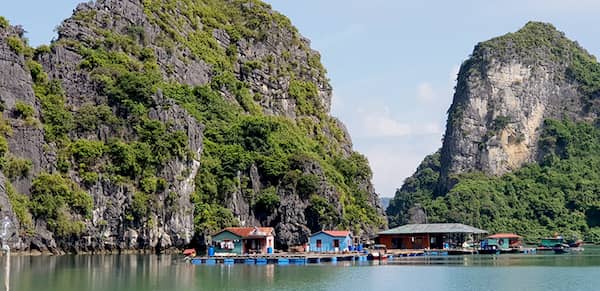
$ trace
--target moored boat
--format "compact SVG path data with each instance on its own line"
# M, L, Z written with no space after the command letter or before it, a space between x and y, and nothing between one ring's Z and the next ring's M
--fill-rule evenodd
M561 244L558 244L556 245L552 248L555 254L563 254L568 253L571 251L571 247L567 244L563 244L565 243Z
M480 247L478 250L478 254L491 254L514 253L520 253L522 249L522 237L516 234L508 233L500 233L487 237L480 242Z
M368 260L387 260L388 256L387 255L387 249L385 245L381 244L376 244L369 250L368 257L367 255Z
M536 249L539 251L550 251L554 250L555 246L564 244L564 239L561 237L556 237L554 238L545 238L540 241L540 243Z
M562 249L569 248L569 252L570 251L576 248L577 251L583 250L582 245L583 247L583 241L577 239L567 240L560 236L556 236L553 238L548 238L542 239L540 243L537 248L538 251L553 251L557 252L556 248L557 249ZM558 250L558 253L566 253L567 251L562 250Z

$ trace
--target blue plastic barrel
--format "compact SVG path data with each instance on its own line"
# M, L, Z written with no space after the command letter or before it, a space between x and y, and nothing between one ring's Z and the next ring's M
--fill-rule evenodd
M268 247L267 249L267 253L270 254L274 253L273 252L273 248L272 247Z
M363 249L363 245L361 244L359 244L357 249L360 253Z
M210 246L208 250L208 256L212 256L211 257L215 255L215 250L213 246Z

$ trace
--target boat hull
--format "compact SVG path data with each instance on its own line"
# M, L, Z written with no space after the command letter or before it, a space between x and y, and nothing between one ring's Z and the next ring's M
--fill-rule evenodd
M478 250L479 255L480 254L516 254L521 252L521 250L519 249L482 249Z
M555 254L566 254L571 252L570 248L556 248L553 250Z

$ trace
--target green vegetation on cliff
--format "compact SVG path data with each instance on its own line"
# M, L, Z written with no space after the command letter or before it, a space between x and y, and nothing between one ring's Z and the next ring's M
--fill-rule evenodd
M447 135L454 130L461 130L459 137L465 140L472 138L467 130L462 131L462 117L469 101L469 90L481 83L472 80L484 80L489 73L490 63L512 64L519 62L531 67L534 75L538 68L555 70L554 81L563 86L572 86L578 89L580 94L566 94L565 98L574 108L563 105L554 109L550 103L544 116L555 116L562 120L546 119L539 130L540 137L535 149L537 162L526 165L501 177L489 176L465 167L476 167L477 159L493 159L494 153L485 151L485 145L491 136L495 136L517 117L500 115L492 105L497 101L495 93L491 93L488 116L497 116L492 120L487 119L487 133L481 136L482 141L479 145L480 157L467 150L459 158L463 160L456 167L467 173L448 177L450 181L442 187L443 157L438 153L426 157L413 176L407 179L386 210L391 227L407 223L420 218L415 215L419 209L424 209L430 222L457 222L470 224L494 232L517 232L532 240L559 232L566 236L576 235L600 243L600 158L600 130L598 120L592 121L599 114L598 97L600 90L600 65L594 57L551 25L537 22L530 22L518 31L480 43L476 46L472 56L464 63L458 80L455 99L449 111ZM517 141L522 143L523 135L517 131ZM440 152L445 152L457 149L443 148ZM514 93L520 99L531 98Z
M411 191L398 191L388 211L391 223L406 222L405 211L419 202L426 209L429 222L461 222L484 228L492 232L516 232L532 239L549 236L558 231L567 236L575 235L599 242L595 234L600 232L600 143L600 128L586 123L576 123L568 121L547 120L540 141L541 150L546 153L542 163L528 165L515 172L499 177L491 177L478 173L471 173L458 176L458 183L445 195L438 197L432 194L436 184L422 181L434 181L439 173L431 166L422 165L413 178L409 178L405 185L415 185Z
M152 225L148 218L151 211L158 207L157 194L169 188L159 176L169 159L189 161L200 158L200 168L195 178L197 188L191 198L194 205L194 222L196 233L209 234L223 227L239 224L231 210L226 208L226 202L233 193L239 193L251 203L257 217L265 217L277 211L279 203L278 189L291 188L306 201L321 194L323 181L329 186L343 208L335 213L337 217L324 219L329 227L353 228L358 231L367 227L376 228L385 223L369 200L369 190L364 184L372 177L367 160L357 153L345 153L346 137L336 120L328 116L319 98L319 86L314 80L326 81L325 72L316 53L311 50L287 18L272 10L262 1L226 1L208 0L198 1L144 0L144 11L150 22L159 27L154 43L150 44L144 27L130 26L124 34L97 26L94 11L79 11L73 18L80 25L87 25L99 37L81 42L62 38L52 46L63 45L83 56L78 68L89 75L108 99L108 104L85 104L74 109L66 105L60 83L49 79L39 64L32 60L27 61L42 105L42 121L48 140L59 145L58 168L64 175L75 172L87 188L104 179L134 188L126 220L135 225ZM264 114L259 102L262 96L251 92L251 86L239 74L250 74L253 70L279 65L273 63L273 55L253 61L239 60L241 44L267 40L274 32L283 33L307 60L308 68L300 68L290 62L286 68L273 68L290 79L288 95L295 100L297 119ZM202 155L198 158L189 149L187 133L174 129L173 124L149 118L151 110L173 106L156 96L174 100L204 126ZM210 66L210 80L206 85L190 86L178 83L171 67L160 63L154 46L172 55L177 49L187 53L175 56L185 63L202 61ZM85 137L106 125L114 134L107 140L89 140ZM256 193L252 188L248 173L255 166L260 174L261 190ZM305 173L298 161L316 164L323 172L322 177ZM215 37L216 29L227 32L230 44L224 45ZM192 173L181 172L176 178L181 181ZM322 210L312 213L316 220L321 218ZM39 53L50 52L49 47L40 47ZM325 225L314 225L314 232ZM178 193L168 193L175 200ZM290 51L284 53L290 59Z
M304 175L295 180L297 168L296 162L300 160L309 160L320 165L325 171L326 180L335 187L346 210L332 226L347 227L359 227L361 223L372 225L379 225L383 223L374 208L368 204L368 193L363 192L356 183L356 176L367 180L372 176L366 158L354 153L348 158L343 157L340 147L332 146L340 142L323 136L323 132L313 130L320 127L332 127L336 125L329 116L317 121L311 118L303 119L303 124L298 124L287 118L260 114L249 115L243 109L227 102L210 86L191 88L187 86L169 84L164 89L165 96L177 100L206 126L204 141L205 148L202 154L202 166L196 180L197 191L193 199L196 206L196 213L202 213L204 207L219 208L227 194L239 190L244 195L255 195L250 200L256 200L258 210L268 212L273 211L277 200L272 192L254 193L248 179L239 180L239 173L246 173L253 164L264 176L263 184L274 187L289 185L295 186L299 194L308 197L316 192L315 177ZM209 215L197 217L197 226L213 225L219 228L223 225L200 219L213 219ZM224 208L221 212L228 213Z

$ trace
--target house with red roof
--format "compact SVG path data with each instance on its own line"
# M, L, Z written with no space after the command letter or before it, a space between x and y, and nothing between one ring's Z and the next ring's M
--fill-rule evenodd
M265 254L273 251L274 245L274 229L271 227L228 227L213 235L212 238L212 244L215 250L216 255L228 255L257 254Z
M328 230L324 230L318 232L311 235L309 241L309 251L314 252L337 252L348 251L352 245L353 241L353 237L351 231Z

